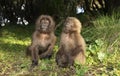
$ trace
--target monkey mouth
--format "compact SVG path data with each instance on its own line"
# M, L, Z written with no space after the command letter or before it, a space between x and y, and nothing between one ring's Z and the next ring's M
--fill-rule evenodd
M43 31L47 31L47 29L45 28L43 29L41 30Z
M47 28L43 27L45 28L41 27L40 26L40 30L43 31L47 31Z

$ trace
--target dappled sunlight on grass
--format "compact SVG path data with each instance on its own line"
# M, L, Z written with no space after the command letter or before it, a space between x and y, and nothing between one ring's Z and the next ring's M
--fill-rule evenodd
M31 42L30 38L22 39L24 40L19 40L14 37L10 37L8 38L4 38L1 40L5 43L13 44L26 45L30 44L30 40Z

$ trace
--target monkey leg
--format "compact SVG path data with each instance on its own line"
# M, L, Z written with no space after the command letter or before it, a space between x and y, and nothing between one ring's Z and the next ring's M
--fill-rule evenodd
M77 46L73 51L72 53L71 51L71 56L73 56L74 63L75 62L79 64L85 64L86 59L85 56L85 51L82 46Z
M73 66L74 62L74 58L72 56L68 55L68 67Z
M85 59L85 54L82 52L80 52L75 58L75 62L78 64L83 64L81 65L85 64L86 58Z
M31 67L33 68L38 65L38 56L39 58L38 51L38 47L37 46L33 47L31 46L30 48L31 52L32 62Z

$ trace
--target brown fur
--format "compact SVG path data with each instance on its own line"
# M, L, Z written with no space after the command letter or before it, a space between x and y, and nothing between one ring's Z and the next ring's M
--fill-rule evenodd
M27 53L26 51L27 55L30 55L32 59L32 67L36 66L37 64L38 66L38 58L42 59L43 58L47 58L51 57L53 50L53 48L55 44L56 40L56 36L54 35L55 23L52 18L53 17L51 17L47 15L42 15L37 19L36 24L36 28L32 36L32 40L31 44L27 49Z
M73 65L74 62L76 62L80 64L85 64L85 52L86 48L85 50L86 45L84 39L81 35L80 33L81 31L81 27L82 27L80 22L77 18L73 17L68 17L65 22L64 25L63 30L61 36L60 43L60 47L56 55L56 61L59 66L64 67Z

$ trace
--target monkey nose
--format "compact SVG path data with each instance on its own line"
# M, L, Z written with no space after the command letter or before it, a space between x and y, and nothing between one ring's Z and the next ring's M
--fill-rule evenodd
M42 29L46 29L46 26L44 25L41 26Z

